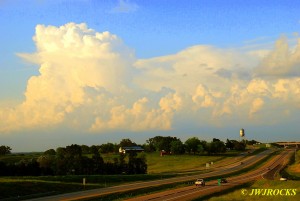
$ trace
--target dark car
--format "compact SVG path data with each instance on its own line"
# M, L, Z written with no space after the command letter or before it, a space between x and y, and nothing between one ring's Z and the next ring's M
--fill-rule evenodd
M223 178L221 179L221 183L228 183L227 179Z

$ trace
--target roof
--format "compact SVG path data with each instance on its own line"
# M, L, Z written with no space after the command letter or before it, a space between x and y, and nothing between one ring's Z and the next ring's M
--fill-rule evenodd
M142 147L138 146L132 146L128 147L120 147L124 150L144 150Z

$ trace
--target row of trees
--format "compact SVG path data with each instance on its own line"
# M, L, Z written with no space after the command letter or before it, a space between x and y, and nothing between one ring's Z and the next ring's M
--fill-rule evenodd
M193 154L206 152L209 154L217 153L221 153L227 150L236 150L241 151L245 150L247 144L252 145L258 143L258 142L254 140L248 141L247 140L243 141L231 140L227 139L225 143L221 140L214 138L210 143L204 140L200 140L196 137L189 138L183 143L179 138L175 137L167 136L156 136L147 140L145 144L139 146L143 147L146 152L150 152L159 151L163 150L167 152L171 152L174 154L194 153ZM79 145L81 150L82 154L94 154L96 149L100 154L107 153L118 153L120 147L136 146L139 145L127 138L121 140L120 143L111 143L109 142L104 144L98 145L86 146L88 145ZM5 155L11 153L11 147L2 145L0 148L0 155ZM49 155L53 155L57 152L53 149L50 149L45 152L45 154ZM60 152L64 148L58 148L57 151Z
M137 154L133 152L125 155L125 154L120 153L118 157L114 158L113 161L104 162L104 161L95 145L90 151L92 152L90 157L83 155L82 146L74 144L64 148L60 147L55 150L53 149L48 150L37 159L22 160L17 163L5 163L0 161L0 175L5 176L26 176L33 175L31 176L46 175L80 175L103 174L147 174L147 166L144 154Z
M139 145L127 138L120 141L120 143L107 143L99 145L95 145L89 146L85 145L81 145L81 149L83 154L92 154L96 149L100 154L111 153L118 153L120 147L141 146L147 152L164 151L173 153L174 154L182 154L186 153L193 154L206 153L208 154L223 153L227 150L236 150L241 151L245 150L247 144L253 145L258 142L254 140L248 141L244 141L230 140L228 139L224 142L214 137L211 142L204 141L206 140L201 140L196 137L189 138L184 143L179 138L175 137L167 136L156 136L147 140L145 144ZM56 151L52 149L47 151L53 152L52 153Z
M118 153L120 147L137 146L136 143L127 138L128 139L122 139L119 144L108 143L100 145L94 145L90 146L84 145L78 145L74 144L69 146L56 148L56 150L52 149L45 151L43 155L36 159L25 160L23 159L16 163L7 163L0 161L0 175L12 176L17 175L21 176L30 175L57 175L82 174L86 175L93 174L143 174L147 173L147 167L145 155L142 153L137 154L133 152L126 154L120 154L111 161L104 161L100 154L107 153ZM214 154L223 153L227 150L236 150L241 151L245 150L247 144L254 144L258 142L254 140L250 141L240 141L227 139L225 143L221 140L214 138L210 143L204 140L200 140L196 137L189 138L184 143L178 137L162 136L156 136L147 140L145 144L141 145L146 152L163 151L175 154ZM0 154L5 155L11 153L11 148L4 145L0 147Z
M245 150L246 146L246 141L242 141L240 142L235 140L231 140L227 139L226 143L220 140L215 138L210 142L204 140L200 140L196 137L188 138L184 143L178 138L174 137L170 137L156 136L156 137L148 139L146 144L143 145L144 149L149 152L158 151L165 150L163 151L170 152L173 154L182 154L186 153L193 154L205 153L210 154L224 153L227 150L236 150L241 151Z

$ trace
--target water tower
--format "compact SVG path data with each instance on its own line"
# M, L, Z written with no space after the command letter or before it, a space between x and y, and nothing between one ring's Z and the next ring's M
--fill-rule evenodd
M240 135L241 141L245 141L246 140L245 137L245 131L242 127L242 129L240 129Z

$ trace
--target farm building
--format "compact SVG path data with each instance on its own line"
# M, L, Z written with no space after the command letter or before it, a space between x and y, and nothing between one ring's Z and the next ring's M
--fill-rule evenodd
M119 149L119 153L125 153L123 154L130 152L141 152L145 150L141 147L139 146L131 146L129 147L120 147Z

